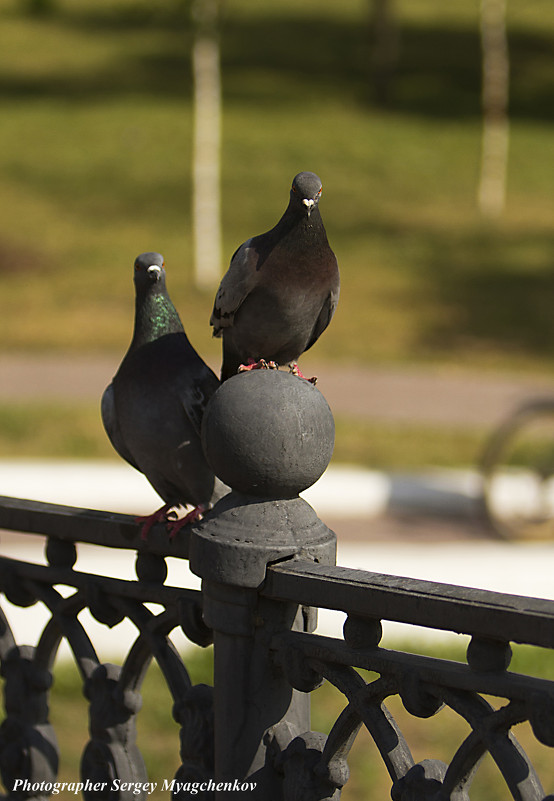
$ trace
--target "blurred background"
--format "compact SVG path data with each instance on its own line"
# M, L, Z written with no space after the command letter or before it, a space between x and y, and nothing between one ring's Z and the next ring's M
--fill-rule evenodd
M218 371L220 342L212 340L208 321L218 278L196 275L193 216L194 96L193 46L203 36L219 41L221 94L220 162L221 260L216 267L222 275L235 248L249 236L270 229L285 208L292 175L304 169L318 172L324 183L321 213L341 268L342 294L335 320L305 360L317 366L321 389L326 395L326 372L354 369L360 376L398 377L397 370L436 381L418 402L453 408L468 403L455 393L441 397L436 379L459 378L454 388L510 378L509 391L532 380L550 386L553 357L554 213L554 11L549 0L501 4L464 0L446 5L435 0L312 0L257 3L252 0L228 0L218 6L169 0L4 0L0 12L3 36L0 88L0 271L0 366L5 368L0 395L0 452L1 456L114 456L99 423L97 397L117 366L131 336L133 309L132 261L140 251L157 250L165 254L169 288L194 346ZM393 394L409 411L394 420L370 416L380 385L378 381L359 390L368 409L344 411L334 403L338 432L335 460L380 468L472 464L498 407L481 420L457 414L438 425L434 411L411 418L409 408L419 391L400 384ZM493 80L488 105L493 129L490 196L483 197L483 68L487 41ZM486 5L493 10L486 39ZM61 363L75 371L56 372Z
M141 251L159 250L165 257L169 290L194 346L218 372L221 342L212 340L208 322L216 286L237 246L250 236L270 229L284 211L292 178L300 170L316 171L323 180L322 215L341 269L342 297L332 324L300 364L306 375L316 374L336 417L337 435L333 466L354 465L332 496L342 508L321 515L339 534L340 562L390 572L546 596L551 590L553 550L504 551L445 544L446 526L430 519L429 511L469 511L475 490L450 492L446 477L475 467L490 432L517 403L538 393L554 395L554 189L554 7L551 0L456 0L283 0L273 3L246 0L3 0L0 6L2 38L0 80L0 493L20 494L10 481L16 477L32 496L59 501L59 489L81 479L75 460L123 465L104 436L98 404L130 341L134 306L132 262ZM161 699L143 726L150 775L166 779L176 767L176 732L162 680ZM415 484L406 478L430 469L441 471L416 518L378 516L391 492L378 478L393 475L393 488L409 509ZM61 732L83 717L80 682L59 674L54 691L71 700L52 709ZM364 782L376 769L363 750L343 797L368 798ZM451 746L448 724L417 740L416 760ZM66 735L67 770L71 776L86 735L80 740ZM101 472L112 493L104 508L120 509L121 480ZM72 460L63 473L35 465L32 485L29 459ZM355 507L369 485L357 483L361 468L378 500ZM324 705L314 705L315 728L329 729ZM385 542L372 550L348 549L372 536ZM430 538L435 546L407 548L406 540ZM494 801L505 796L487 787L478 798ZM550 751L534 758L545 768L552 765ZM203 231L199 259L194 226ZM473 519L463 536L476 536ZM538 669L552 676L546 658Z

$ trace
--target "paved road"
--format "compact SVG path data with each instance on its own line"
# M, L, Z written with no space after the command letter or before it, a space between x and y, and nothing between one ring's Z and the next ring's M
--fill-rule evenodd
M464 426L492 426L500 420L521 401L534 396L554 395L554 377L512 375L428 367L344 366L322 364L307 357L302 360L302 368L306 375L318 375L318 385L334 412L368 419ZM0 400L54 399L62 395L65 399L86 400L98 399L117 368L120 356L0 355Z
M442 369L430 367L405 368L385 366L359 367L321 364L306 357L301 363L305 374L318 375L318 385L335 413L365 419L475 427L491 427L506 416L518 403L535 396L554 395L554 377L477 373L466 370ZM425 487L428 513L421 508L406 508L405 492L393 494L395 500L402 499L400 512L398 502L369 513L365 510L357 517L326 510L322 515L330 527L346 540L427 541L488 538L492 533L472 512L463 493L449 493L457 505L454 515L448 508L432 508L436 501L443 503L449 491L430 494ZM97 401L118 366L120 356L42 355L2 355L0 359L0 401L72 399L76 401Z
M493 534L479 518L479 485L471 471L429 471L415 475L387 474L360 468L332 465L319 480L302 494L329 527L335 531L340 540L356 542L400 541L425 542L466 539L474 540L492 538ZM159 498L143 476L120 459L108 460L56 460L36 459L0 460L0 494L50 503L133 514L147 514L159 505Z

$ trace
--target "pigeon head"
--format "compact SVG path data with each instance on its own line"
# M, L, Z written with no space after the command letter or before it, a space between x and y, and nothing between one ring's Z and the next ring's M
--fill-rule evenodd
M161 287L163 286L165 277L164 260L161 254L153 252L141 253L135 260L134 265L134 279L137 290L148 291L149 288L157 284Z
M320 179L315 173L309 172L301 172L293 178L291 190L291 202L296 206L304 211L309 217L314 208L318 205L322 190L322 184Z

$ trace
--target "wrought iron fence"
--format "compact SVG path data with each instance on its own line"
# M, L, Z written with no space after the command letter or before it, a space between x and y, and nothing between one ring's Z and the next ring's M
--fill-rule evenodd
M245 456L243 440L230 475L223 476L234 489L198 524L171 541L161 525L154 528L146 543L129 516L0 497L0 527L15 532L44 534L46 565L0 557L0 590L11 603L28 608L41 601L50 615L36 645L19 645L3 613L0 617L0 656L6 714L0 729L0 770L7 797L43 799L57 791L58 745L49 717L49 698L54 660L62 638L69 644L82 678L89 709L89 739L81 759L81 789L84 799L145 799L152 790L136 740L141 685L152 658L159 664L173 700L173 716L180 726L180 767L161 789L174 798L248 798L275 801L338 799L349 777L348 754L363 726L369 733L389 774L393 801L458 801L471 798L471 783L484 754L491 754L508 797L523 801L554 801L553 788L543 788L533 765L511 731L516 724L528 720L538 741L554 748L554 682L509 671L512 642L554 649L554 602L343 568L335 565L335 537L297 493L313 480L315 454L326 435L320 413L300 426L309 451L293 457L304 468L295 471L287 461L292 453L269 437L261 450L255 430ZM410 716L430 719L445 705L466 722L470 729L448 764L431 757L417 763L386 701L397 695ZM463 663L382 648L382 621L393 621L470 635L467 659ZM138 634L121 665L104 664L78 617L83 608L108 627L129 618ZM121 580L74 569L80 542L136 551L136 580ZM214 687L192 684L184 661L168 636L179 626L193 643L214 646ZM327 735L310 730L310 693L326 679L345 696L345 706ZM201 591L167 585L167 561L171 555L187 561L202 580ZM346 614L342 639L315 634L317 608L338 609ZM216 410L208 416L215 444L206 436L207 452L231 447ZM270 477L257 495L257 478L266 468Z

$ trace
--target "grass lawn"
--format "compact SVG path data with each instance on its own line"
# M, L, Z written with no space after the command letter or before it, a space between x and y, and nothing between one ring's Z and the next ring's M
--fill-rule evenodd
M468 0L448 5L426 0L397 4L401 35L400 58L389 109L377 108L372 98L366 0L262 4L247 0L226 3L221 37L224 103L222 188L225 261L247 236L270 228L285 208L291 176L300 169L317 170L324 182L322 213L342 270L342 295L336 318L316 347L321 358L368 362L432 361L499 368L551 369L554 324L551 312L554 195L553 79L554 10L548 0L510 7L509 28L512 65L512 130L507 211L495 225L479 219L475 202L480 150L480 61L476 4ZM5 290L0 295L0 340L4 349L120 350L127 345L132 309L131 263L139 251L156 248L166 255L169 287L195 345L207 356L219 352L207 326L213 295L193 288L190 207L191 116L190 23L184 4L163 0L153 5L135 0L51 0L51 14L29 15L22 0L5 0L0 11L5 41L0 93L0 208L0 270Z
M444 427L423 426L415 424L379 423L337 416L335 448L333 458L334 463L351 463L377 469L416 469L424 465L444 467L475 466L489 431L478 429L460 429ZM57 403L0 403L0 454L2 459L33 458L50 458L69 459L73 458L118 459L102 427L98 403L61 404Z
M282 2L271 5L247 0L226 2L221 33L224 111L222 153L223 230L225 263L241 241L272 226L284 209L292 176L300 169L317 170L324 182L322 213L342 271L341 301L332 325L316 345L317 358L362 363L436 363L487 368L550 371L553 364L554 319L551 313L554 194L554 87L552 67L554 11L549 0L508 5L511 65L511 135L507 209L501 221L483 221L475 210L480 151L480 58L477 7L472 0L443 4L430 0L397 3L400 38L399 60L388 108L377 106L372 93L368 0ZM154 249L165 253L169 287L193 343L205 357L218 358L221 344L212 340L208 320L214 294L193 287L191 228L191 24L187 5L175 0L49 0L50 13L30 14L31 0L5 0L0 10L4 39L0 97L0 281L0 340L3 351L98 351L122 353L129 341L133 312L132 261L139 251ZM373 427L356 420L338 420L337 458L378 466L473 463L483 433L395 427ZM0 444L2 455L101 456L110 453L94 408L50 408L38 399L34 408L0 408Z

